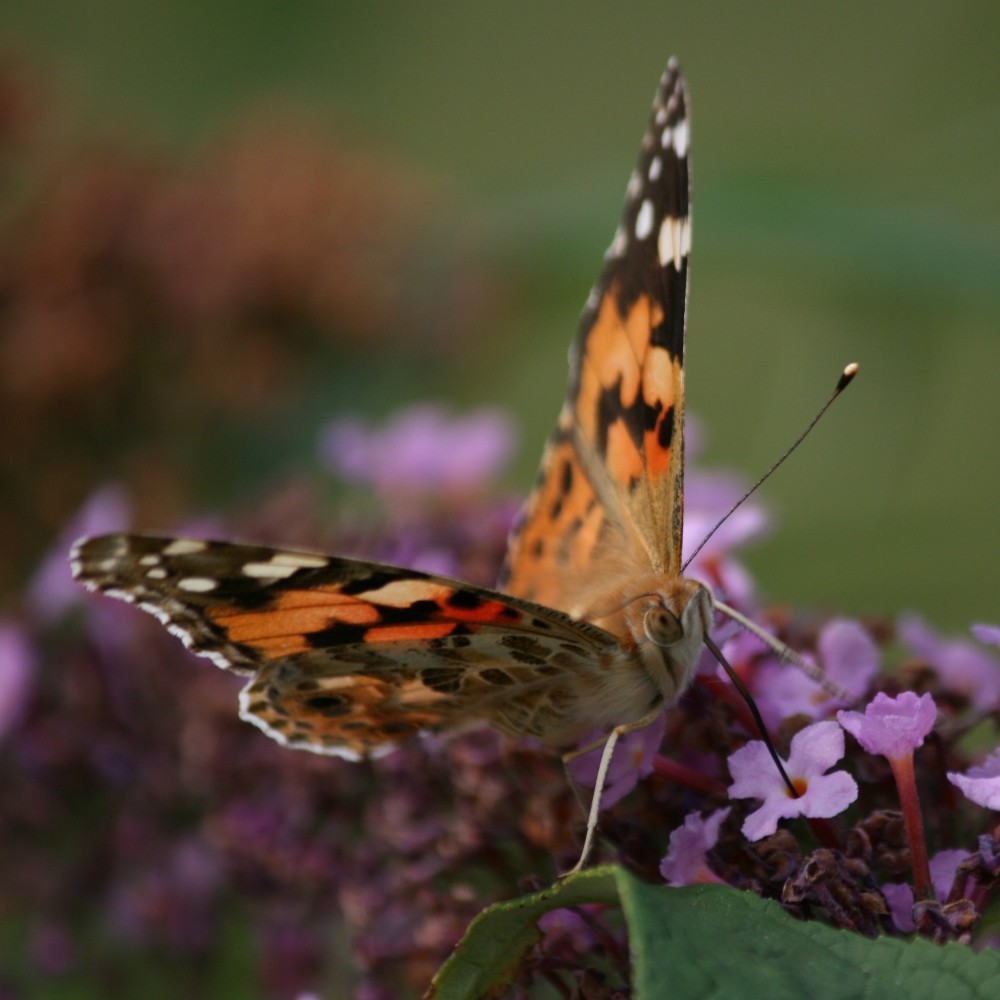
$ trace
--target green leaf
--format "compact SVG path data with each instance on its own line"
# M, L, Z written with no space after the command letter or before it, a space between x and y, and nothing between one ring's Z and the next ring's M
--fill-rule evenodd
M595 868L578 873L541 892L512 901L499 903L487 908L473 920L459 945L438 972L426 997L435 1000L478 1000L485 997L500 997L516 971L524 952L541 937L536 925L540 917L551 910L591 903L618 904L617 868Z
M625 871L615 871L629 930L635 992L639 1000L765 996L772 1000L808 997L812 1000L840 1000L904 996L911 1000L966 1000L1000 997L1000 955L994 952L979 953L958 944L938 946L922 939L908 941L892 938L872 940L813 921L793 920L776 903L722 886L697 886L675 889L645 884Z
M579 873L540 893L490 907L475 919L459 946L438 973L428 995L438 1000L469 1000L502 996L526 950L540 938L536 925L539 916L556 908L592 903L620 903L626 919L633 962L633 984L637 1000L684 1000L709 996L715 1000L763 995L772 1000L809 996L811 1000L883 1000L888 996L905 996L910 1000L986 1000L1000 996L1000 955L993 951L978 953L962 945L936 946L925 940L868 939L815 922L795 921L776 904L725 886L669 887L646 884L620 868L601 868Z

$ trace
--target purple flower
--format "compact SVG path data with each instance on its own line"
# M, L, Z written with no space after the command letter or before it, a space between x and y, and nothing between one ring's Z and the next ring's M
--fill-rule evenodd
M950 772L946 775L950 782L961 790L964 795L977 805L993 810L1000 810L1000 748L992 752L983 762L968 769L965 774Z
M728 557L731 551L747 542L764 536L770 528L770 520L762 507L748 500L731 514L700 550L687 570L688 574L710 583L715 591L725 600L736 605L746 605L753 599L754 587L753 580L743 567ZM684 553L686 557L699 546L719 520L744 493L743 483L731 475L690 470L685 485Z
M399 493L442 492L460 493L476 490L488 482L509 459L515 443L515 435L509 418L497 409L482 409L463 417L453 418L440 406L425 403L399 412L379 430L356 418L343 418L331 422L322 433L319 446L323 462L346 480L373 487L383 496L398 499Z
M970 852L965 850L957 849L948 849L937 852L929 861L932 882L937 898L943 902L947 900L956 876L957 869L959 864L969 858Z
M904 933L911 933L917 929L912 915L914 900L913 889L909 884L888 882L882 885L881 890L890 910L890 914L894 924L898 930Z
M744 493L744 484L737 478L728 474L691 470L685 482L685 539L692 549L699 544L708 532ZM763 536L770 526L770 520L762 508L752 501L747 501L731 514L701 552L718 555Z
M663 740L666 724L666 715L661 713L652 723L640 730L628 733L621 738L616 746L610 763L601 797L602 808L610 808L636 787L640 780L648 776L653 771L653 762ZM572 759L569 765L573 779L583 787L594 787L598 769L603 750L602 746Z
M894 698L880 692L866 707L864 714L853 711L840 711L837 715L840 724L853 735L868 753L883 755L891 760L906 756L921 745L936 721L936 706L930 693L918 697L914 692L904 692Z
M405 566L422 572L449 577L461 577L462 571L460 560L454 552L443 546L428 546L420 544L422 540L404 535L395 540L395 545L387 546L377 553L377 558L392 565Z
M945 687L966 698L977 711L991 711L1000 701L1000 665L994 657L965 640L943 639L917 616L907 616L898 622L897 631L901 640L936 669ZM972 628L973 633L981 642L1000 645L1000 629L989 625L977 625Z
M20 721L28 703L35 677L37 666L35 650L24 628L11 620L0 620L0 740Z
M983 623L972 625L970 630L977 639L982 643L1000 647L1000 626Z
M560 908L545 913L538 919L537 926L547 937L556 938L573 943L573 945L580 953L584 953L598 946L599 940L592 921L588 921L583 914L574 909ZM581 910L587 911L594 908L585 906Z
M669 885L678 886L709 882L723 882L707 864L705 854L717 844L720 826L729 815L731 808L727 807L715 811L704 820L698 812L688 813L682 826L677 828L671 833L668 854L661 860L660 873Z
M851 711L838 711L839 723L853 735L868 753L884 755L888 760L896 783L911 851L915 893L922 898L929 890L930 876L922 816L914 770L914 751L921 745L936 721L936 707L930 693L919 697L912 692L904 692L893 699L881 692L866 706L864 714Z
M818 641L819 659L826 677L846 693L850 702L860 698L867 690L878 669L879 655L878 649L868 632L856 620L836 619L823 626ZM759 705L767 723L774 726L795 714L804 714L816 719L845 702L829 693L799 670L775 662L763 665L757 672L757 687L760 693Z
M880 888L889 906L892 919L897 929L904 933L911 933L917 929L913 917L914 894L912 887L906 883L886 883ZM938 901L945 902L949 896L958 865L970 855L967 851L950 849L938 852L929 862L931 877L935 895Z
M93 492L63 530L35 573L28 589L28 604L36 619L44 623L53 622L82 599L84 593L81 587L73 581L67 555L74 542L82 537L127 528L131 518L131 504L125 489L117 484L108 484Z
M798 816L825 818L837 815L858 797L858 788L853 778L844 771L824 773L844 756L844 738L842 729L832 721L813 723L792 738L786 770L800 796L792 797L762 741L750 742L729 757L729 768L734 780L729 790L730 798L758 798L763 800L762 806L746 818L741 830L748 839L757 840L775 832L780 819Z

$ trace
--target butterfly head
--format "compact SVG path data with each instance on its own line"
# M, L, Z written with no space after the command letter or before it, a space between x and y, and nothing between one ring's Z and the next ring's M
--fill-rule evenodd
M662 695L664 703L671 703L683 692L692 677L702 649L704 637L710 630L713 612L712 594L705 585L690 579L662 574L649 574L634 579L618 590L614 599L601 605L612 610L606 614L599 612L586 616L594 623L618 636L623 644L631 649Z

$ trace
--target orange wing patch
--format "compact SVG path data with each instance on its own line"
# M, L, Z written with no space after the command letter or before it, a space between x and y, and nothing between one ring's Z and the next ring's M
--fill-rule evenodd
M455 633L460 626L517 625L524 615L506 604L496 601L472 599L468 588L460 590L416 576L394 580L355 594L345 594L337 584L320 585L307 590L277 592L267 606L247 610L238 606L211 607L207 616L226 632L229 642L250 646L271 658L305 652L315 647L318 640L332 645L359 642L376 643L431 640Z
M444 729L474 718L488 719L503 730L552 739L579 728L581 721L556 710L600 684L616 642L609 633L550 609L446 578L373 563L238 544L110 534L77 543L73 571L85 586L128 601L157 617L190 648L223 667L254 675L240 695L241 716L288 746L355 758L384 750L417 731Z
M502 588L525 599L558 608L570 614L578 613L573 578L585 573L591 568L595 553L604 547L605 534L617 530L607 519L604 507L582 465L570 431L557 430L547 445L543 461L547 474L540 479L521 515L521 526L514 531L508 549L508 575L501 583Z
M501 586L508 592L538 600L579 615L586 607L580 582L618 572L640 573L649 570L675 575L680 571L683 510L683 350L690 236L686 90L674 64L661 80L637 165L629 184L622 219L606 255L605 265L583 313L571 353L570 385L560 419L543 457L541 476L511 535Z

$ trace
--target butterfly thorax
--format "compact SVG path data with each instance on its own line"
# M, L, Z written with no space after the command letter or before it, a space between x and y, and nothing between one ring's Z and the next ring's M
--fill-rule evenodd
M709 589L697 581L661 573L647 573L606 589L590 603L590 610L581 617L613 636L615 640L597 654L588 668L554 678L529 699L511 698L491 714L492 725L512 735L532 735L552 745L570 746L603 729L639 721L661 706L668 706L680 696L692 679L712 616L712 598Z

